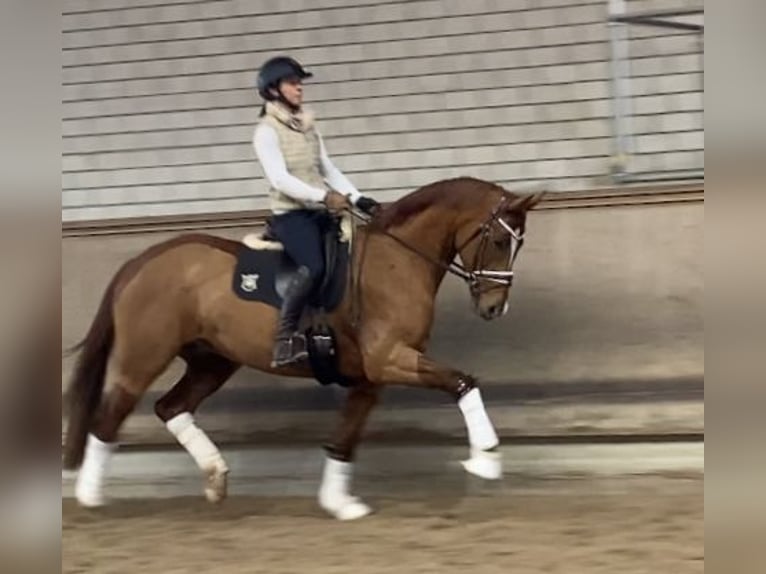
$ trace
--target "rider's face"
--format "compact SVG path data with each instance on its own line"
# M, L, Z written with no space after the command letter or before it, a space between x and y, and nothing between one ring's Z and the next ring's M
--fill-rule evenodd
M303 99L303 88L302 81L298 78L288 78L281 81L279 85L279 88L283 96L287 102L296 108L298 108L302 105Z

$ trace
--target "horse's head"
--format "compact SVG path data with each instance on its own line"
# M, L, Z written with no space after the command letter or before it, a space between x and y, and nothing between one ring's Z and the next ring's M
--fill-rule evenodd
M468 274L467 280L469 284L473 306L477 314L486 320L494 319L504 315L508 309L508 299L513 277L513 265L523 245L527 212L540 202L544 193L514 195L504 192L500 199L494 199L492 205L478 206L457 234L455 246Z

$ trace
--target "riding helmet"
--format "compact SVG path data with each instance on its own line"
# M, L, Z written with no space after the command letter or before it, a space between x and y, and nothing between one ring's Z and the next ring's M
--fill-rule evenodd
M292 77L296 77L300 79L310 78L313 74L305 70L295 59L285 56L279 56L271 59L264 63L259 72L257 78L257 90L261 97L266 100L273 100L278 98L269 92L270 89L278 87L280 81Z

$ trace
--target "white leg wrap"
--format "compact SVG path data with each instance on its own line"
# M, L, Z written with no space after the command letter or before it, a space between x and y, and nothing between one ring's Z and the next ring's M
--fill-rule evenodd
M229 470L219 450L204 432L195 423L193 416L187 412L178 415L166 423L167 429L176 437L178 441L190 454L202 471L219 470Z
M502 465L500 453L487 451L499 445L499 440L492 424L486 412L479 388L474 388L461 398L458 404L460 409L464 416L468 432L471 449L471 458L463 463L464 468L469 472L486 479L492 480L499 479L502 475Z
M84 507L98 507L105 504L105 498L103 492L103 487L110 460L117 444L103 442L90 433L87 439L85 455L76 481L75 494L78 501Z
M492 424L486 412L479 388L474 388L461 398L458 405L464 416L468 432L469 440L471 447L480 450L487 450L498 446L499 440Z
M206 434L195 424L193 416L187 412L178 415L166 423L167 429L189 453L207 477L207 484L205 488L205 493L208 500L212 502L220 502L226 495L228 467L219 450Z
M339 520L354 520L365 516L371 513L372 509L357 498L350 494L350 488L353 470L353 464L332 459L328 457L325 462L321 486L319 492L319 503L322 508Z

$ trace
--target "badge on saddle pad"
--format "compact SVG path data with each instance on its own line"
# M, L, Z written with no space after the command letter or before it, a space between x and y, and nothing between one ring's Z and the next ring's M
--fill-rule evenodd
M233 290L239 298L251 301L259 301L277 307L281 306L281 297L276 289L275 283L276 271L280 264L282 252L254 250L243 246L238 254L236 265L233 276L232 285Z
M241 274L241 282L240 286L241 290L247 293L252 293L258 289L258 280L260 276L259 274Z

